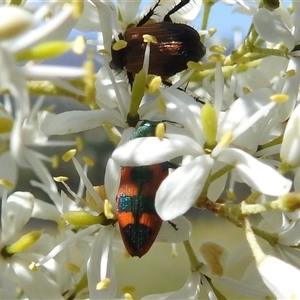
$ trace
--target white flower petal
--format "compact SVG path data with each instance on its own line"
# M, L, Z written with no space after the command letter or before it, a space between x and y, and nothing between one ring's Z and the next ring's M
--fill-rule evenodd
M116 211L116 201L115 201L117 193L120 183L121 169L120 165L116 164L110 157L109 159L106 168L104 182L106 194L109 200L113 207L113 210Z
M275 196L283 195L289 192L292 184L292 182L281 175L275 170L271 167L267 165L262 163L250 155L238 149L223 149L220 153L216 158L219 160L229 164L234 165L236 170L243 181L254 189L268 195Z
M203 286L204 290L205 288L206 293L208 296L209 300L218 300L217 295L216 297L215 292L212 286L211 282L209 282L207 278L203 276L203 278L201 278L201 282Z
M63 299L60 291L58 286L55 282L45 275L47 273L39 272L41 271L35 272L31 271L28 267L31 262L22 262L19 260L11 263L13 268L19 279L19 283L20 287L24 292L24 293L28 299Z
M19 38L12 42L11 48L12 48L14 52L20 51L27 48L31 46L39 41L46 40L57 40L59 34L61 30L64 36L65 34L65 24L67 23L66 27L70 29L70 20L72 24L72 19L73 7L69 6L61 10L52 17L49 21L44 23L44 24L26 32ZM74 23L74 18L73 21Z
M61 135L79 132L88 130L99 127L101 126L103 122L111 122L120 127L125 127L124 122L120 121L120 116L117 112L113 113L113 110L108 111L100 110L96 110L94 111L70 111L66 112L56 115L51 114L47 114L41 125L41 129L45 134L54 135Z
M55 222L58 223L61 221L61 215L60 213L54 205L38 199L35 199L34 206L32 214L32 217L40 219L42 219L50 221L50 220Z
M253 16L253 22L255 27L261 38L273 43L283 43L289 50L293 49L295 45L295 41L293 36L286 26L283 23L280 18L279 18L271 11L264 8L260 8Z
M193 98L186 93L177 89L173 87L166 89L160 89L161 94L165 99L167 110L165 116L167 119L172 120L182 125L186 129L190 131L193 135L193 136L199 144L203 144L205 140L202 130L195 130L195 128L201 128L202 126L200 117L200 107Z
M292 31L293 27L294 27L294 23L296 24L297 21L296 20L297 16L295 14L295 10L294 11L294 16L295 20L294 21L292 17L291 19L291 15L288 9L282 5L282 6L280 5L279 7L274 10L275 15L279 17L286 26L288 28ZM294 10L295 8L294 2L293 5ZM294 31L293 34L295 37Z
M59 79L57 78L63 79L69 79L82 78L85 74L86 71L83 68L79 67L64 66L56 65L58 66L52 65L54 66L48 65L36 65L34 66L24 66L23 65L22 70L25 76L31 78L29 79L41 80L45 80L47 79L59 82L59 81L55 79ZM81 92L83 95L82 91Z
M278 120L283 122L287 120L293 111L296 101L298 97L298 89L300 82L299 74L300 70L300 63L298 57L295 57L291 56L288 62L288 64L286 68L286 72L292 71L296 72L294 76L288 76L285 78L284 85L282 89L281 93L285 94L289 96L289 100L281 104L279 109L277 118Z
M238 285L237 290L243 294L245 292L246 296L247 294L255 298L256 299L262 299L266 297L267 296L271 296L272 294L271 293L264 283L261 277L259 274L255 261L251 261L247 266L241 279L242 284L241 289ZM249 291L244 291L243 290L243 284L248 290ZM239 251L243 250L244 253L248 251L249 250L245 250L245 246L244 248ZM233 259L232 263L236 263ZM247 285L251 287L248 289L247 286ZM238 257L242 258L242 255ZM234 256L232 257L234 260Z
M164 220L171 220L183 214L193 205L200 193L213 164L213 160L209 155L204 155L197 158L183 166L177 169L162 182L156 194L155 204L156 210L160 217Z
M294 182L294 187L297 192L299 192L300 190L300 168L297 168L295 173Z
M96 76L95 88L96 90L96 97L97 103L100 107L104 109L108 107L113 108L117 106L118 105L115 88L112 82L109 77L109 72L110 72L107 68L107 66L102 66L99 70ZM126 93L128 89L128 83L124 81L122 76L120 80L120 78L119 74L115 76L115 80L118 88L123 97L129 96L128 92ZM130 102L129 98L127 102Z
M101 26L103 37L104 49L110 52L112 36L112 23L117 21L116 20L112 20L113 17L117 15L116 10L113 4L108 2L104 3L100 1L92 1L97 8L98 10L99 18Z
M238 13L248 15L255 15L253 14L257 11L257 7L243 5L242 1L241 0L235 1L234 0L235 4L237 3L243 6L239 6L231 11L234 13ZM225 3L229 1L229 3L233 0L225 0Z
M1 220L2 226L2 237L3 241L7 241L16 234L22 231L24 226L29 220L32 214L33 209L34 205L34 197L31 193L25 192L15 192L7 198L6 203L3 203L2 210Z
M294 37L297 44L300 42L300 2L297 0L293 0L292 3L294 11L294 31Z
M288 226L289 228L288 223L289 221L284 214L280 211L266 211L261 214L263 218L262 220L259 224L259 228L263 230L270 231L270 228L272 232L279 232L283 230ZM270 202L275 199L274 198L273 196L262 195L260 198L260 203L265 203Z
M75 205L73 201L73 205L71 205L70 200L70 198L67 204L65 200L64 202L64 198L60 196L57 190L53 190L52 186L51 185L47 185L39 181L31 180L30 183L32 186L37 188L40 189L46 193L53 202L53 203L58 211L61 213L68 211ZM63 211L62 209L63 205L65 210ZM52 178L53 183L55 184L53 180Z
M252 92L244 95L235 101L226 112L219 126L220 129L218 133L218 138L223 134L228 131L233 131L247 120L265 106L270 103L270 96L272 96L270 89L265 88L263 89L259 89Z
M0 178L4 178L10 182L15 185L17 181L18 175L18 171L17 166L15 161L11 155L10 152L6 152L1 155L0 156ZM0 189L0 197L2 197L2 196L4 188L1 184ZM0 143L1 145L1 141Z
M34 20L32 16L29 12L22 8L13 4L12 6L5 6L1 7L0 12L0 38L3 42L3 40L12 38L20 34L25 31L34 24Z
M283 162L288 164L294 167L299 167L300 165L300 157L299 153L300 145L300 105L298 105L293 112L289 120L288 121L285 132L283 137L282 148L281 146L280 156Z
M57 187L49 171L43 162L39 159L38 154L38 153L28 148L23 147L20 151L19 156L23 155L25 160L28 162L31 168L39 179L40 179L43 184L50 188L52 192L57 192Z
M66 248L74 245L74 243L78 242L82 239L93 233L101 228L101 225L96 224L88 227L80 231L79 231L75 234L72 232L67 232L68 234L68 238L62 238L62 242L58 243L60 244L55 244L55 245L48 254L40 259L36 264L36 266L40 266L45 264L52 260L52 259L62 251L66 249ZM36 244L40 243L38 241ZM34 244L33 247L35 246Z
M294 225L296 226L292 226L286 230L282 232L279 232L278 237L278 243L282 245L293 246L298 245L299 243L300 238L299 235L299 222L296 222L298 223Z
M137 14L141 3L141 0L138 0L131 2L130 9L128 9L128 2L124 1L118 1L118 8L120 11L121 17L123 21L126 26L132 23L134 19L136 19ZM143 12L142 17L144 16L145 12ZM149 10L146 10L146 14L148 11ZM152 3L151 6L152 8Z
M26 85L25 77L23 73L20 68L15 65L14 59L11 53L4 48L0 47L0 66L1 64L0 75L1 79L0 84L0 89L2 90L9 89L15 103L15 105L18 111L18 115L16 117L17 121L21 120L21 122L25 120L22 119L29 114L30 108L29 98ZM18 125L14 124L14 128Z
M185 284L180 290L162 294L154 294L143 297L142 300L148 300L161 299L159 300L176 299L194 300L198 299L198 295L200 291L201 275L199 272L191 272Z
M183 23L186 23L186 21L194 21L197 17L198 16L202 6L203 2L201 1L191 1L181 10L178 11L178 14L174 14L174 17L172 14L172 19L177 20L177 16L183 19Z
M199 12L203 3L202 1L192 1L188 3L188 4L181 8L173 14L172 13L171 18L174 22L178 23L182 23L186 24L188 22L194 21L197 17L199 14ZM164 0L163 5L158 6L156 11L159 17L158 21L162 21L163 17L173 8L175 4L174 3L176 2L169 1L165 1Z
M84 1L83 4L84 4L83 11L78 21L75 26L75 28L81 31L86 32L92 31L99 32L101 31L101 29L99 17L99 13L93 4L89 1Z
M288 59L284 57L277 57L276 62L276 64L274 64L274 58L273 56L269 56L262 59L261 63L257 68L264 74L262 75L268 82L269 80L269 85L264 87L270 87L270 83L277 85L280 81L278 83L278 75L282 70L286 70L287 65L288 63ZM259 77L255 80L259 81ZM272 90L276 90L276 87L275 89Z
M225 187L227 180L227 174L224 175L214 181L210 184L208 189L207 196L210 199L208 200L214 201L218 200L225 188ZM224 164L220 162L216 161L212 169L211 173L213 174L219 170L220 168L224 166Z
M10 300L17 299L18 297L18 293L15 284L15 283L10 279L14 277L14 273L13 270L9 269L9 266L3 263L0 269L0 280L1 286L3 289L1 287L0 291L0 299L3 300ZM10 274L12 273L13 275Z
M252 280L249 284L240 280L236 280L232 278L224 276L216 279L217 282L219 282L225 286L229 287L236 292L240 293L242 295L247 295L252 297L255 299L262 299L266 298L267 292L267 288L264 287L262 282L259 286L257 282L253 282L254 277L253 276L255 276L259 279L257 275L258 274L256 274L252 276Z
M275 295L277 299L300 299L300 284L299 286L300 278L300 271L293 266L288 264L283 261L271 256L266 256L263 261L258 264L258 270L264 282L270 290Z
M163 222L160 230L156 239L156 241L160 241L172 243L179 243L188 240L190 237L191 231L192 229L191 224L188 219L183 216L181 216L171 221L176 227L176 229L168 222Z
M112 226L108 226L102 228L93 243L91 256L87 264L87 271L89 291L89 295L90 299L115 299L116 293L116 282L114 266L112 254L112 241L115 228ZM107 278L111 279L110 280L110 284L106 288L99 290L96 289L97 284L102 280Z
M121 165L126 166L132 166L149 165L162 162L167 161L173 158L184 155L189 155L198 156L202 151L199 145L191 138L186 136L172 135L173 136L178 138L173 140L172 138L160 140L156 137L139 138L132 140L125 144L119 147L113 152L112 157L115 161ZM167 135L170 137L171 135Z

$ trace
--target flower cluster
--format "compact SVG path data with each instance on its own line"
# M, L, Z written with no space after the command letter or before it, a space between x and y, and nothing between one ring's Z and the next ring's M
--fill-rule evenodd
M300 1L294 0L288 8L273 1L263 1L256 7L247 5L242 1L222 1L228 5L235 5L235 13L249 14L252 23L244 40L229 51L222 45L214 45L216 28L207 28L208 20L215 4L208 1L153 1L145 4L140 1L115 1L90 0L86 1L50 1L34 6L28 1L0 4L0 84L2 97L0 103L0 194L2 199L0 249L0 299L197 299L254 298L300 299L300 233L300 123L299 86ZM84 145L80 138L65 141L68 135L100 128L104 129L114 149L105 163L104 182L94 182L88 175L95 162L88 156L80 155ZM51 169L57 167L59 156L48 157L43 149L63 146L69 149L62 157L63 164L71 165L80 181L76 192L63 172L53 178ZM44 105L48 96L68 97L80 103L84 109L69 107L62 113ZM49 60L80 54L84 61L81 67L54 64ZM48 200L17 188L20 181L27 182L47 195ZM73 28L85 33L96 32L93 40L79 37L72 41L66 41ZM200 46L201 62L196 62L191 52L179 51L181 43L188 50L196 45ZM35 178L18 178L19 170L32 169ZM181 30L199 38L186 40ZM201 31L195 21L200 13L202 17ZM34 218L40 220L37 227L32 228ZM173 35L167 30L177 24ZM54 233L49 229L55 223Z

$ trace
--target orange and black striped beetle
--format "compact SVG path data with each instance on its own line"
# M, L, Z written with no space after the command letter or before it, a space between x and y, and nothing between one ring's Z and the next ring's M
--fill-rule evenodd
M122 238L125 246L128 252L131 256L136 256L141 257L147 253L153 244L160 230L162 224L162 220L158 215L155 209L155 196L158 189L163 180L168 176L169 162L163 162L154 165L134 166L123 166L121 169L121 177L119 189L116 197L118 214L118 221ZM160 122L150 121L144 121L132 134L130 140L145 137L155 136L156 125ZM175 225L175 230L177 230Z
M170 16L191 1L189 0L182 0L169 11L165 16L162 22L151 24L146 24L154 14L154 10L159 4L161 0L158 0L154 7L137 23L136 27L128 28L124 33L119 35L119 39L127 41L126 47L120 50L111 49L112 59L109 66L114 70L119 71L126 69L130 82L132 83L134 75L138 73L142 68L143 64L146 45L143 38L145 34L153 35L157 40L157 44L151 44L149 67L148 73L154 75L160 76L164 79L174 75L186 69L188 61L198 62L206 53L206 49L200 40L200 36L196 30L186 24L173 23ZM114 39L112 45L116 42Z

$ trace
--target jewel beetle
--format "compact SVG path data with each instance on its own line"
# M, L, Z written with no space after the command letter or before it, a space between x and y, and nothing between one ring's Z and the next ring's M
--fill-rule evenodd
M156 211L154 202L156 193L161 183L168 176L168 162L161 163L145 166L139 166L133 167L124 165L121 169L121 177L120 184L116 199L117 201L118 221L122 238L125 246L128 252L131 256L136 256L141 257L148 252L155 240L161 226L162 222ZM142 137L155 136L155 130L158 122L150 121L143 121L140 127L133 132L130 139L134 139Z
M129 81L133 81L134 74L136 74L142 69L146 44L143 39L143 35L147 34L155 36L157 43L151 43L150 49L149 74L155 75L167 78L187 69L187 63L190 61L198 62L206 53L206 49L201 42L198 32L193 28L185 24L177 23L173 23L170 16L191 1L189 0L182 0L169 11L165 16L162 22L150 24L146 24L154 13L155 9L159 4L161 0L158 0L154 7L137 23L136 27L127 28L124 33L119 35L119 38L127 42L126 47L120 50L114 50L113 45L117 41L113 40L111 49L112 59L109 66L116 71L120 71L125 68L129 77Z

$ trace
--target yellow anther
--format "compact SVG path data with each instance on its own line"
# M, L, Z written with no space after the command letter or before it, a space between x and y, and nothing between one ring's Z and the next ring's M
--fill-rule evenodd
M125 48L127 46L127 42L124 40L121 40L117 41L117 42L113 44L112 49L116 51L118 51Z
M68 180L69 178L65 176L59 176L57 177L53 177L53 178L55 182L60 182L58 183L63 182L64 182Z
M231 142L233 137L233 133L230 131L228 131L224 133L221 137L219 143L218 143L220 147L224 148L228 146Z
M96 289L96 290L100 290L105 289L110 285L110 279L108 278L106 278L102 280L97 284Z
M144 42L154 43L155 45L157 42L157 38L156 40L155 36L147 34L144 34L143 37Z
M38 269L36 266L36 264L37 263L33 262L29 265L29 269L32 271L37 271Z
M272 95L270 98L273 102L278 103L283 103L289 100L289 96L285 94L274 94L276 95Z
M63 161L67 162L73 158L76 154L76 149L72 149L68 151L62 156Z
M8 180L4 179L0 179L0 185L1 185L8 189L13 189L15 186L13 183Z
M93 159L87 156L83 156L82 159L86 165L87 164L89 166L94 166L94 161L92 160Z
M57 155L53 155L51 159L51 164L53 169L57 169L59 164L59 156Z
M284 73L283 73L282 77L292 77L296 75L296 71L293 69L288 71Z
M155 76L151 81L149 85L149 91L150 93L154 93L158 88L161 85L162 81L161 77L159 76Z
M72 48L73 52L77 54L82 54L86 48L86 40L83 36L79 36L73 41L72 46L73 44Z
M200 63L192 61L188 61L187 65L188 69L193 70L199 71L203 71L204 69L203 65Z
M0 117L0 134L5 133L7 133L11 132L14 122L12 119L4 118L5 117Z
M209 37L210 36L211 37L212 36L217 32L217 28L213 28L215 27L211 28L208 30Z
M73 272L74 273L79 273L80 271L80 267L72 263L66 263L65 265L66 269L67 269Z
M83 141L81 137L80 136L76 136L75 140L76 148L77 151L82 151L83 147L84 143L83 145Z
M208 58L209 61L214 62L219 62L223 63L225 61L226 57L224 55L218 54L211 54Z
M114 219L114 215L112 211L112 206L110 202L107 200L109 199L105 199L104 202L104 213L107 219Z
M223 53L226 51L226 47L225 47L221 45L214 45L210 47L210 51L213 52L222 54Z
M162 141L165 135L166 131L166 127L165 123L161 122L157 124L155 132L155 136L159 138L158 139Z

